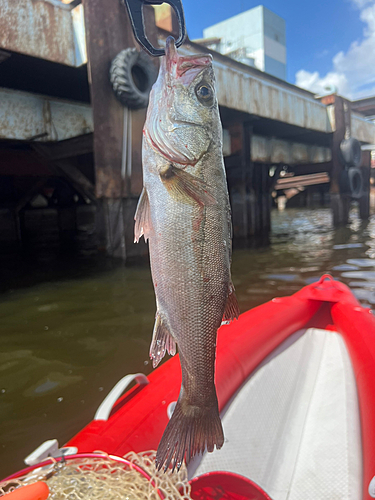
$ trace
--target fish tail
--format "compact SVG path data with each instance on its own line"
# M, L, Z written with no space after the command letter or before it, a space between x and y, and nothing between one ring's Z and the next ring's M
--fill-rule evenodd
M187 465L196 454L201 454L207 449L208 452L213 452L215 445L217 449L221 448L224 442L224 435L217 405L208 408L204 408L183 403L177 401L175 409L162 437L158 447L156 458L156 467L158 471L164 468L164 473L171 464L173 472L176 467L179 471L185 457Z

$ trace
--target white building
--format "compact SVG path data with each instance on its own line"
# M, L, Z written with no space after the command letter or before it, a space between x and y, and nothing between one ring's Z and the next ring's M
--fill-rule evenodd
M200 42L211 48L242 62L246 63L281 79L286 79L286 47L285 20L263 6L259 6L204 29L204 40Z

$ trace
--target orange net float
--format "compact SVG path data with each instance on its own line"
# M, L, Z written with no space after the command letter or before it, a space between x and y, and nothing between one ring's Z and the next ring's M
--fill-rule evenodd
M7 500L47 500L49 493L49 488L45 482L41 481L37 481L37 482L23 486L12 491L6 495Z

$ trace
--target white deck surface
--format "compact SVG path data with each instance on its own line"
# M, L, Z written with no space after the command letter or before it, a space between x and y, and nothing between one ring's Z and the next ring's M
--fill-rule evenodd
M298 331L268 357L234 397L222 415L225 438L225 443L222 449L193 462L189 465L189 475L193 477L214 470L232 471L247 477L259 484L274 500L357 500L361 498L362 480L362 457L359 414L356 387L349 356L341 336L333 332L316 329Z

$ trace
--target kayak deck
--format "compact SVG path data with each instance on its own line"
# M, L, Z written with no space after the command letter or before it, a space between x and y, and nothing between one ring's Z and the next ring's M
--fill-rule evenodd
M334 331L312 328L295 332L274 350L242 386L222 412L222 419L225 437L225 447L192 462L189 467L189 476L194 477L208 472L220 470L234 472L255 481L275 500L288 500L324 498L346 500L356 500L361 497L362 483L362 458L360 418L356 385L350 358L342 336Z

